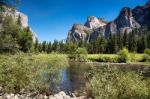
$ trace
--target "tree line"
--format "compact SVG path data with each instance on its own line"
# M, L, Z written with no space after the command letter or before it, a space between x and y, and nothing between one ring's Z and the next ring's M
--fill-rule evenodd
M38 52L44 52L49 53L53 52L66 53L70 53L75 51L75 49L80 48L78 47L87 49L88 53L92 54L105 53L116 53L123 48L126 48L131 52L143 53L146 48L150 48L150 31L145 27L143 27L139 29L134 29L131 33L127 33L127 32L120 34L122 33L114 34L110 33L109 37L106 38L102 35L101 35L96 39L90 41L90 43L87 43L83 41L79 41L78 43L74 42L59 41L55 40L52 44L52 42L48 42L44 41L42 43L38 43L38 39L36 42L35 50Z
M88 43L87 43L83 41L79 41L78 43L69 41L70 42L64 41L62 41L54 40L54 42L50 42L42 41L44 42L39 42L37 38L35 42L33 42L33 35L29 27L25 28L22 28L21 26L21 22L20 15L17 20L18 21L14 21L12 17L8 15L5 16L5 17L1 14L0 13L0 17L2 24L2 28L0 32L0 51L1 53L6 52L14 53L18 51L27 52L42 52L49 53L53 52L64 53L70 53L74 52L77 48L85 48L90 54L107 53L116 53L120 50L125 47L126 48L131 52L143 53L146 48L150 48L150 31L145 27L143 27L139 29L135 29L130 33L126 33L128 32L115 34L110 33L109 37L107 37L107 38L102 35L101 35L96 39L92 40Z

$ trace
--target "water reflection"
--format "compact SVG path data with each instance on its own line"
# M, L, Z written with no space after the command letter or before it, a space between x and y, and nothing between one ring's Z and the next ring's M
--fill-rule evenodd
M70 63L70 66L67 68L61 71L62 77L62 79L60 85L60 89L68 93L70 92L74 92L76 90L81 90L79 89L85 86L86 79L86 76L88 73L90 69L90 65L88 65L81 63L83 64L79 63Z

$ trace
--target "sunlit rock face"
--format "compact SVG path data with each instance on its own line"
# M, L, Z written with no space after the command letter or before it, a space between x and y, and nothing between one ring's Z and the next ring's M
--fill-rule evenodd
M103 21L104 20L93 16L89 16L91 17L88 17L86 22L85 25L87 27L91 29L97 29L97 28L105 26L107 22Z
M19 10L15 10L11 8L5 7L4 9L0 11L0 15L1 14L4 16L8 15L12 16L13 19L17 21L20 16L21 26L24 28L28 27L28 16L24 14L23 13L18 11Z
M67 41L72 41L77 42L82 41L89 42L93 39L95 39L99 37L101 33L102 34L103 34L105 30L105 26L107 22L106 22L102 19L94 17L95 16L91 16L87 18L87 20L84 25L78 24L74 24L72 28L71 29L68 34Z
M88 41L89 40L89 36L92 32L92 29L91 29L80 24L74 24L72 28L68 34L68 36L67 40L70 41L78 42L82 40L84 41Z

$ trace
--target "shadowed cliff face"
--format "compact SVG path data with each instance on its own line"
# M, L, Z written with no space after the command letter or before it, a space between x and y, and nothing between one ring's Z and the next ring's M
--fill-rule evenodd
M138 6L132 10L133 14L134 17L136 21L142 25L145 25L149 27L150 30L150 1L149 1L143 6Z
M107 37L111 34L109 33L115 34L120 33L124 33L126 31L128 33L132 31L132 30L136 28L140 28L141 26L145 25L149 27L150 27L150 1L149 1L143 6L137 6L136 8L132 9L128 7L124 7L120 12L120 13L117 18L113 21L111 22L107 22L100 18L97 18L93 16L88 17L86 22L85 22L84 26L80 24L79 26L78 24L78 28L73 26L73 27L68 34L68 36L67 40L69 41L73 41L78 42L82 40L83 41L89 42L93 39L95 39L99 37L102 33L105 37Z

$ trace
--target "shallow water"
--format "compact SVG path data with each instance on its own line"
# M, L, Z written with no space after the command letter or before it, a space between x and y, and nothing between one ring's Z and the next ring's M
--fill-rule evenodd
M84 88L87 81L88 75L92 67L95 66L99 67L100 66L106 66L106 64L98 63L84 63L72 62L69 67L63 68L65 69L60 70L61 77L61 81L60 81L59 85L56 86L60 89L56 90L59 92L59 91L63 91L67 93L78 91L80 90L80 92ZM144 70L145 71L149 71L150 69L150 67L148 66L139 65L133 64L135 65L131 64L112 64L109 66L117 66L119 69L124 70L131 71L135 71L139 72Z

